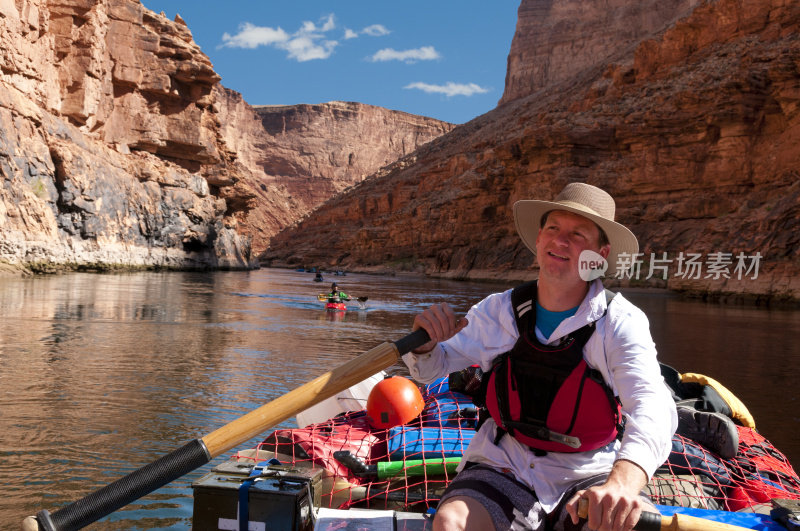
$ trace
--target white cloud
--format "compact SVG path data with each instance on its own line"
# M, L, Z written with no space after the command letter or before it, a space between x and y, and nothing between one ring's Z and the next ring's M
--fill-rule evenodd
M325 32L333 30L336 27L333 13L332 13L330 14L329 14L323 26L320 30L320 31Z
M301 62L316 59L328 59L338 44L336 40L325 39L325 33L331 31L336 27L334 15L330 14L321 20L319 25L309 21L304 21L299 30L290 35L280 28L260 27L247 22L241 25L239 33L232 36L227 33L222 34L223 43L219 46L237 48L247 48L252 49L261 46L273 46L288 52L288 57Z
M391 33L387 28L380 24L373 24L362 29L361 33L374 37L387 35Z
M345 31L344 39L348 39L357 38L361 34L363 34L374 37L378 37L387 35L391 33L386 27L380 24L374 24L364 28L359 32L357 32L348 28Z
M327 59L332 54L333 50L338 43L335 41L326 40L318 43L313 38L306 36L302 36L293 38L284 45L279 46L287 51L290 58L303 62L315 59Z
M253 49L259 46L266 46L284 43L289 40L289 36L284 30L279 27L275 29L267 27L259 27L247 22L239 26L240 32L232 36L226 32L222 35L223 45L221 46L229 47Z
M476 94L489 92L489 89L483 88L474 83L462 84L449 82L444 85L437 85L420 82L415 82L403 87L406 89L416 89L421 90L427 93L438 93L443 94L447 97L458 96L471 96Z
M395 50L391 48L381 49L368 59L374 62L380 62L396 60L403 61L407 63L412 63L423 60L433 60L438 59L442 56L431 46L425 46L420 48L400 51Z

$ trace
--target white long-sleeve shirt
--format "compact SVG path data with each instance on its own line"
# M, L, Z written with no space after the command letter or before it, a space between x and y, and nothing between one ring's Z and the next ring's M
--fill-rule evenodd
M584 358L590 367L599 370L621 403L626 422L622 440L614 440L606 446L590 452L570 453L549 452L544 456L536 456L530 448L508 434L495 445L496 425L492 418L486 421L472 440L464 455L461 466L468 461L482 463L501 469L510 469L517 478L534 490L545 510L549 512L555 508L566 490L578 480L610 471L617 458L634 462L644 470L649 478L668 457L677 423L675 404L661 374L647 318L642 311L618 293L608 307L602 283L596 279L575 314L563 320L547 339L536 328L537 339L545 344L550 344L591 322L596 322L596 329L584 347ZM407 354L403 356L413 378L423 384L477 363L483 371L490 371L494 358L510 350L519 336L511 304L511 289L488 297L471 308L466 316L470 324L450 340L438 344L431 352L423 355Z

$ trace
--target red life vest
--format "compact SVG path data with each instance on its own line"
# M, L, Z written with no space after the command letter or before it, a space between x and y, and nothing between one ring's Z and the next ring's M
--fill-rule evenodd
M534 328L536 321L536 281L514 288L511 298L520 337L510 351L498 357L488 377L485 399L485 405L498 427L498 433L507 432L536 451L581 452L597 449L613 441L621 431L621 413L619 403L598 371L589 367L583 358L583 348L596 327L593 322L566 336L558 346L546 346L537 340ZM607 292L608 302L614 295Z

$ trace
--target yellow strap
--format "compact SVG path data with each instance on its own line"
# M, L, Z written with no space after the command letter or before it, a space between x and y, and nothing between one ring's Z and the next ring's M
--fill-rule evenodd
M683 373L681 376L681 381L690 383L692 382L711 386L723 399L731 409L732 413L732 418L739 421L739 423L746 427L755 428L755 422L752 416L744 404L729 390L717 381L705 375L694 373Z

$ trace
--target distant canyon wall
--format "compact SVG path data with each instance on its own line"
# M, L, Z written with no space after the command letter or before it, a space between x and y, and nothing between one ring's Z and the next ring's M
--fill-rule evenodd
M617 199L617 217L638 235L643 255L640 275L610 284L664 287L701 296L769 302L800 300L800 102L800 4L765 0L720 0L703 2L670 25L604 65L598 65L589 78L584 70L562 81L508 102L439 138L316 211L296 228L279 234L262 260L273 265L317 264L380 271L408 270L455 278L520 279L536 277L534 256L521 243L512 224L512 203L523 198L553 198L567 182L584 181L607 189ZM679 258L699 255L701 269L688 274ZM520 12L542 5L541 1L523 0ZM744 256L748 270L736 272L736 256ZM659 269L648 279L650 265L667 265L666 275Z
M523 0L519 8L516 28L508 58L504 93L499 103L505 103L560 84L565 81L578 79L581 75L620 57L628 56L643 39L650 38L674 24L676 20L688 14L702 0L613 0L597 1L575 0Z
M272 235L301 218L319 203L452 127L442 122L357 104L338 103L280 108L260 114L233 91L227 89L179 16L174 21L145 9L138 0L0 0L0 216L0 264L44 271L63 268L102 269L137 267L200 268L256 268L255 252L265 249ZM278 134L266 127L275 116L287 118L290 127ZM315 128L316 142L306 138L300 124Z
M262 252L268 247L270 239L281 230L299 221L320 205L349 187L362 182L383 167L412 152L426 143L453 129L454 125L434 119L359 103L336 101L318 104L302 104L283 106L250 106L235 91L225 90L225 97L218 97L223 115L227 117L222 123L221 132L227 146L236 153L239 163L250 172L245 179L254 196L249 211L237 214L242 230L252 237L254 252Z

